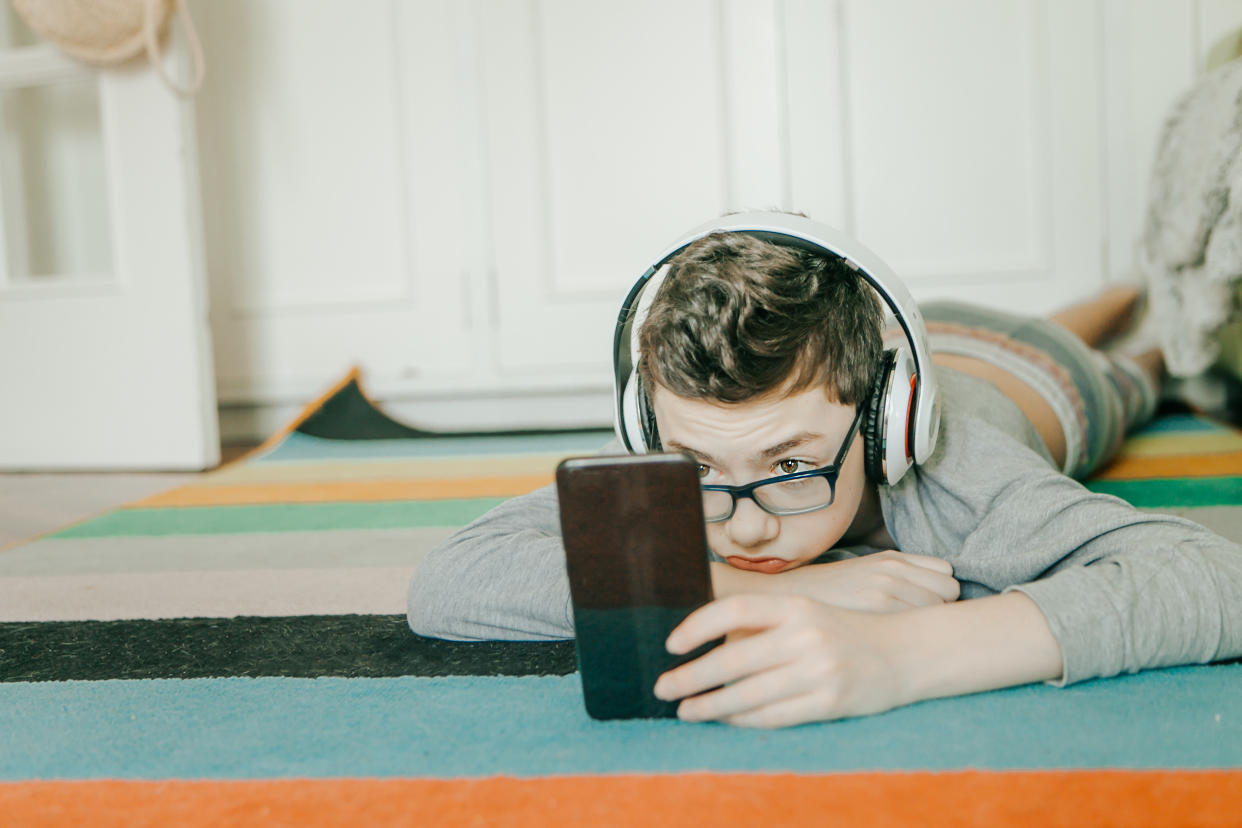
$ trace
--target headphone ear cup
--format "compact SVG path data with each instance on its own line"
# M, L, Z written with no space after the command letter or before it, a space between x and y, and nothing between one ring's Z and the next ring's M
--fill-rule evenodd
M636 372L635 379L639 420L641 426L644 448L648 452L658 452L662 450L659 438L655 415L648 396L639 376Z
M883 355L869 397L862 427L864 438L864 453L865 471L869 479L878 483L886 482L883 463L885 441L883 431L883 414L887 392L896 360L896 353L892 350L886 350Z
M631 453L641 454L648 452L645 431L643 424L643 405L640 401L641 389L639 388L638 375L632 373L624 386L618 411L617 435Z
M910 427L910 421L916 383L913 359L905 349L887 350L868 405L864 433L866 452L867 473L874 482L895 485L912 466Z

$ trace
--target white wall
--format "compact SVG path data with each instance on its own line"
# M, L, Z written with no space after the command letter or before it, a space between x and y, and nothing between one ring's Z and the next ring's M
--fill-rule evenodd
M356 361L365 368L371 390L405 417L439 428L607 423L611 323L625 290L658 252L683 230L728 208L797 209L854 233L901 272L917 298L959 297L1029 312L1045 312L1126 273L1140 225L1147 171L1160 121L1171 99L1200 72L1210 46L1242 25L1240 0L635 0L627 3L575 0L199 0L191 4L209 57L209 76L197 105L215 360L226 437L262 435Z

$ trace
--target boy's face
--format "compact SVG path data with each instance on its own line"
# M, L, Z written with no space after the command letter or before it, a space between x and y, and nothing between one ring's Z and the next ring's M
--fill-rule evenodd
M660 387L651 397L663 449L684 452L697 459L703 483L741 485L779 475L823 467L834 461L855 416L855 406L835 402L822 385L786 396L772 395L756 400L733 404L679 397ZM751 498L738 498L733 516L724 522L707 523L708 540L712 550L738 568L775 574L810 562L837 543L853 524L866 487L861 433L856 435L838 476L832 506L800 515L776 516L763 511Z

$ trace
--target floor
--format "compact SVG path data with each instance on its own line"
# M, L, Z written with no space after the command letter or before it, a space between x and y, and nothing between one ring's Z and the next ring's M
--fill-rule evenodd
M0 551L22 541L60 529L111 510L125 504L192 481L199 473L8 473L0 474ZM223 463L236 458L252 446L229 446L222 448Z

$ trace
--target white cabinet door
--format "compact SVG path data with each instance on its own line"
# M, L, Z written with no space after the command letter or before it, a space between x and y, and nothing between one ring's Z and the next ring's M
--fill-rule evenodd
M13 36L15 22L5 6L2 17L10 35L0 52L0 337L0 469L199 469L219 462L218 429L203 292L193 129L189 104L173 96L145 66L99 73L80 66L28 36Z
M916 299L951 298L1037 315L1083 297L1104 283L1107 271L1103 218L1101 50L1103 40L1097 4L1054 0L841 0L832 16L815 0L792 0L785 5L790 99L797 104L790 154L793 205L844 229L880 254L906 282Z
M458 172L471 163L469 143L460 126L472 107L458 92L466 70L453 34L458 12L449 0L411 2L311 0L204 0L192 6L206 47L216 58L198 104L217 390L224 405L261 402L299 405L357 363L365 369L369 388L456 388L469 370L475 345L470 334L469 280L480 248L470 190Z
M1100 160L1099 21L1093 4L1023 0L837 0L691 0L670 4L651 0L604 6L562 0L541 0L526 4L498 4L480 18L495 253L499 370L515 377L557 373L606 379L613 322L625 290L675 234L725 210L782 208L801 211L857 236L903 275L917 298L968 298L1009 309L1042 312L1081 296L1104 281Z
M479 19L483 58L488 161L492 179L492 223L496 274L498 370L511 376L575 375L602 385L607 382L613 323L627 288L677 234L731 207L784 207L779 35L774 1L746 2L644 0L621 4L584 4L567 0L544 0L532 4L491 4Z

